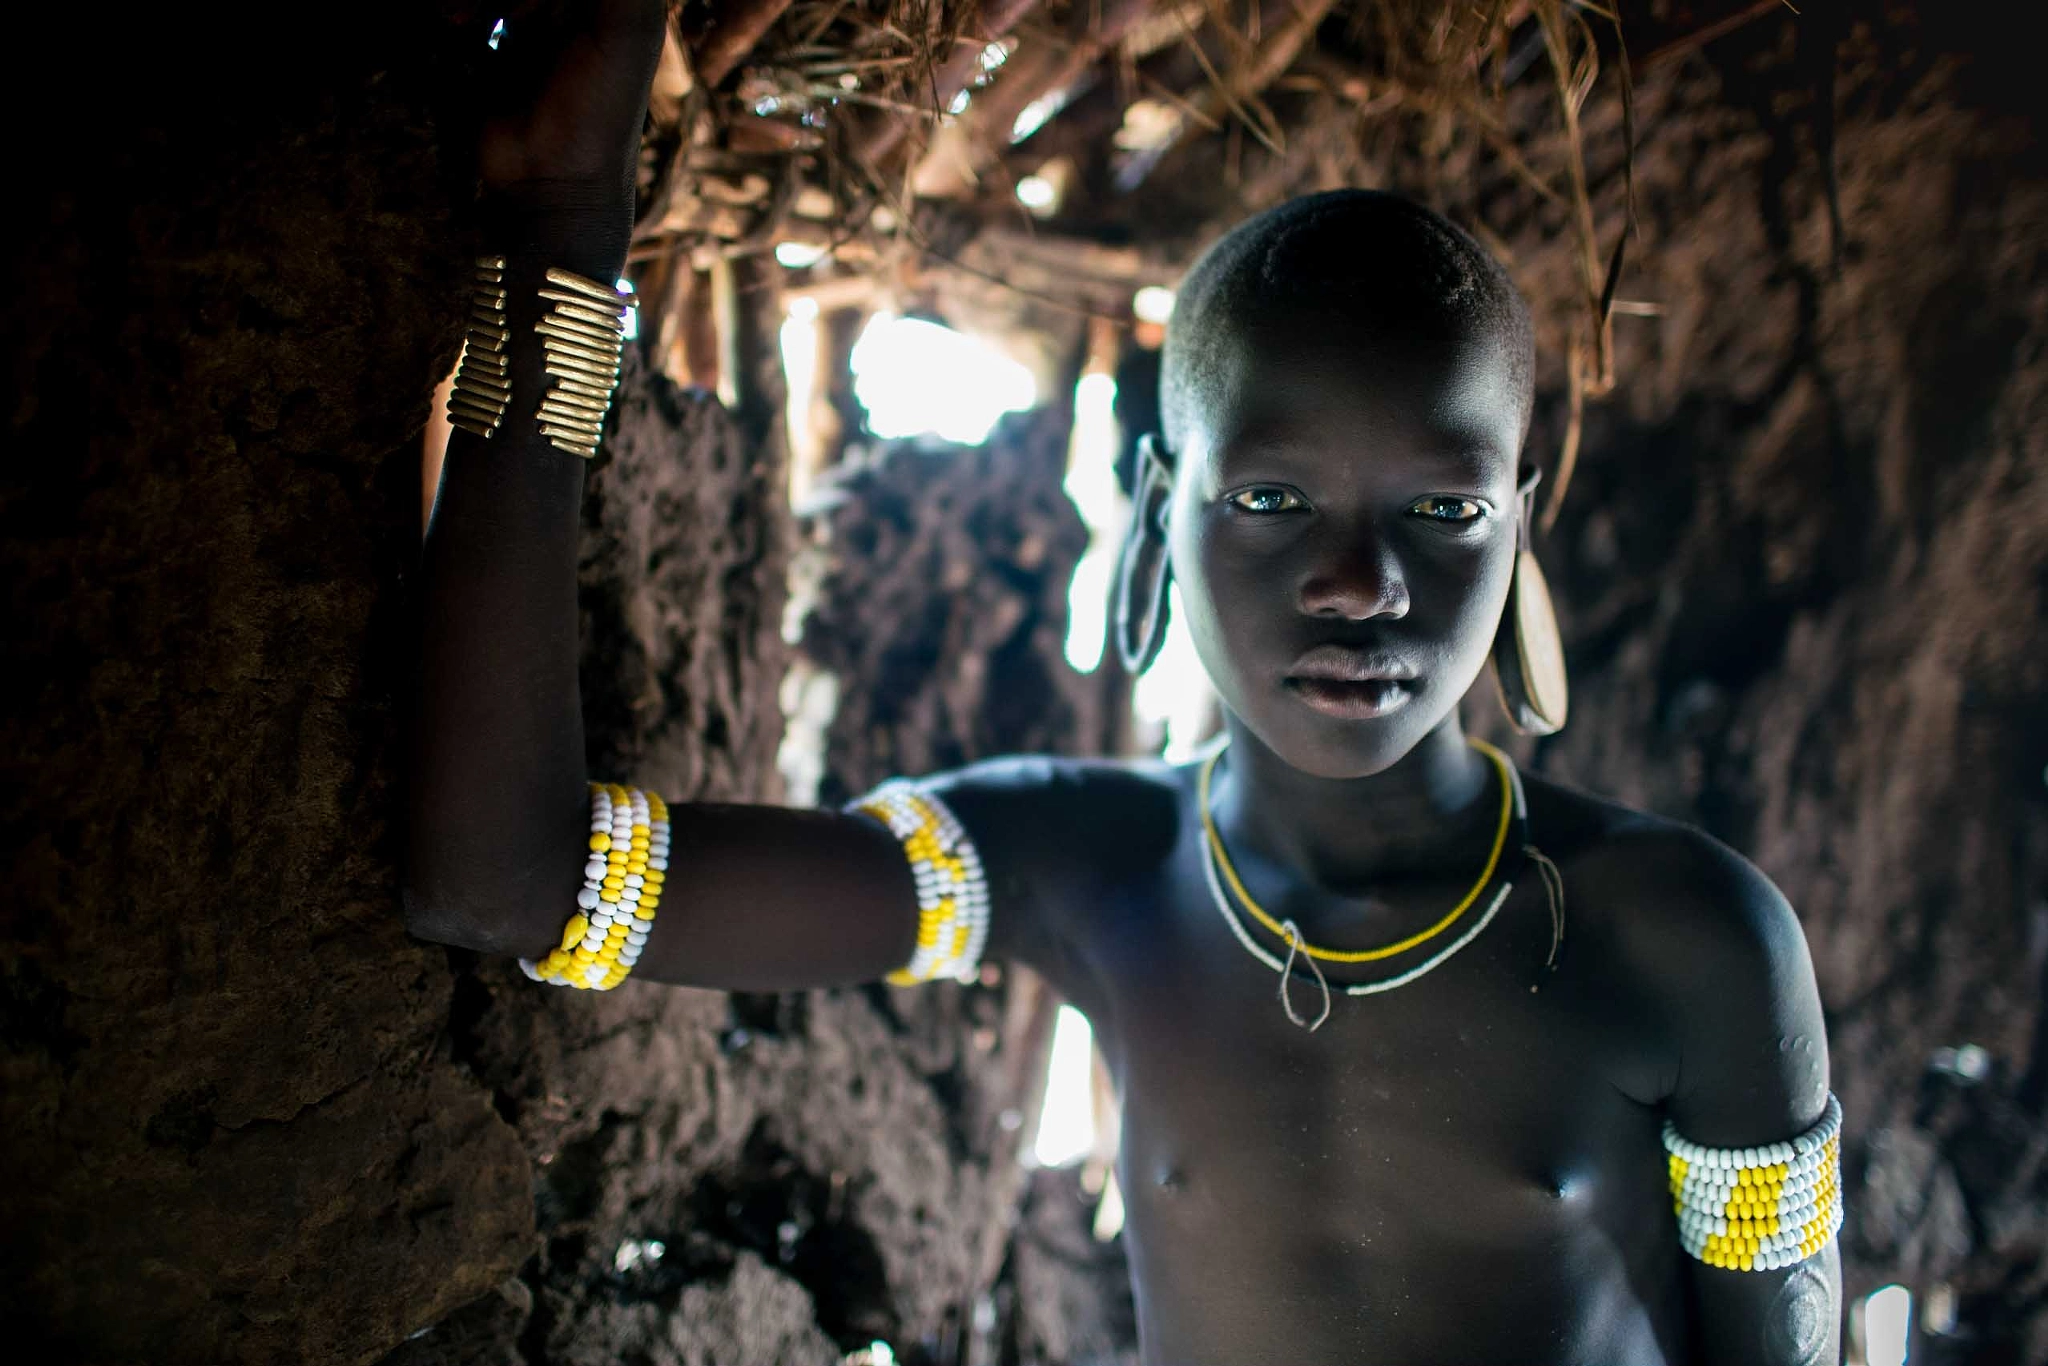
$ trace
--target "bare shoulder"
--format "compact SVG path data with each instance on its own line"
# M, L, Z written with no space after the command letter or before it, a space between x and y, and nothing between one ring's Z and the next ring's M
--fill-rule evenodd
M1822 1013L1804 933L1792 906L1767 876L1736 851L1694 826L1630 809L1548 781L1528 780L1532 838L1562 869L1573 926L1593 939L1602 958L1654 1010L1657 1033L1670 1044L1670 1061L1662 1090L1676 1115L1696 1125L1700 1139L1810 1121L1825 1101L1827 1060Z
M993 759L928 777L921 782L948 804L979 848L990 879L994 914L989 950L992 956L1014 956L1045 968L1067 951L1074 927L1065 922L1072 907L1100 907L1100 890L1120 877L1143 877L1170 855L1179 833L1185 783L1181 771L1161 761L1013 756Z
M1181 782L1177 770L1161 761L1015 756L988 760L924 780L952 807L995 868L1001 864L1013 881L1058 902L1120 869L1135 870L1154 865L1171 851L1178 833Z
M992 758L919 780L950 799L1004 801L1015 812L1051 815L1078 800L1092 807L1106 802L1144 807L1150 802L1171 799L1179 784L1177 770L1160 760L1089 758L1037 755L1015 755Z
M1804 962L1804 938L1790 904L1766 875L1735 850L1696 827L1625 806L1536 776L1527 776L1531 837L1557 863L1607 931L1624 940L1639 941L1645 967L1667 962L1673 970L1693 970L1703 959L1771 957L1795 951Z

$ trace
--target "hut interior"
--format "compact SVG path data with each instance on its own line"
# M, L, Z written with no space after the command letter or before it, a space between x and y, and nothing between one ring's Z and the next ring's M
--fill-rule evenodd
M1819 975L1848 1126L1844 1247L1854 1360L1886 1362L1904 1294L1914 1363L2048 1361L2048 656L2048 196L2032 53L1990 8L1869 0L926 0L690 0L675 8L647 119L628 272L639 303L623 396L588 488L580 588L591 765L692 799L837 801L879 780L1014 751L1097 755L1185 745L1215 721L1197 676L1131 680L1102 651L1101 589L1135 437L1156 422L1158 347L1179 273L1231 223L1297 193L1346 185L1395 189L1445 212L1500 255L1535 310L1543 541L1575 686L1571 727L1535 742L1473 705L1472 724L1540 771L1702 826L1758 862L1798 907ZM634 986L596 1001L537 991L509 964L408 939L394 904L412 574L439 467L434 397L459 348L457 293L475 238L473 130L501 33L552 21L557 0L235 12L140 6L25 19L4 98L27 142L6 257L10 459L3 470L9 907L0 916L0 1150L8 1164L0 1319L43 1360L432 1364L596 1361L1047 1366L1136 1360L1113 1179L1115 1109L1077 1023L1029 973L987 968L972 985L748 996ZM856 348L936 323L1002 360L1025 395L966 424L887 428ZM925 400L949 385L918 351L896 377Z

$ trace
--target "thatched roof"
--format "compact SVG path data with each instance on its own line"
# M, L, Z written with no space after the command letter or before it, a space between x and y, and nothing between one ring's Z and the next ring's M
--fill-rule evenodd
M1134 289L1173 278L1202 241L1236 218L1304 189L1373 182L1368 169L1390 136L1435 146L1459 138L1482 146L1489 173L1531 188L1553 206L1560 234L1572 240L1579 278L1569 364L1574 403L1612 383L1602 317L1625 224L1597 223L1587 193L1579 115L1592 96L1627 107L1629 51L1639 70L1777 8L1783 0L1660 0L1618 16L1583 0L691 0L676 13L652 102L633 259L655 322L688 306L688 281L724 262L779 253L789 284L831 303L918 305L942 298L986 327L1063 330L1086 315L1128 325ZM679 339L689 326L671 316L665 326Z

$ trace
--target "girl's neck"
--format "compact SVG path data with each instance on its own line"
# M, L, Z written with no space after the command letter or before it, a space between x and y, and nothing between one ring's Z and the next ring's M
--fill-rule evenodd
M1211 800L1218 826L1230 850L1283 865L1309 884L1334 891L1364 887L1462 853L1494 818L1493 766L1468 745L1455 710L1395 765L1368 778L1322 779L1292 767L1267 748L1234 717L1225 716L1230 745L1219 764Z

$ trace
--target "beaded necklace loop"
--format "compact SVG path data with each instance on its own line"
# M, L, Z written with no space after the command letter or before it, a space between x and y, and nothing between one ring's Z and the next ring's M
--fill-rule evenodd
M1332 1011L1332 997L1328 982L1313 958L1303 958L1321 991L1321 1010L1313 1021L1307 1020L1298 1013L1293 1004L1290 991L1297 951L1303 941L1295 922L1291 919L1281 922L1288 936L1289 951L1287 959L1279 968L1279 999L1290 1022L1312 1033L1326 1021Z
M577 893L577 910L565 924L559 946L537 961L520 959L520 966L533 980L580 989L610 990L624 980L638 961L648 937L664 885L670 847L669 808L658 795L625 785L590 783L591 833L583 888Z
M1495 839L1479 878L1468 892L1439 922L1409 937L1375 949L1348 951L1323 949L1301 941L1298 949L1307 958L1334 963L1375 962L1402 954L1445 933L1476 901L1497 872L1517 803L1511 763L1503 752L1479 739L1468 737L1468 744L1493 762L1500 782L1501 802ZM1198 777L1198 803L1206 840L1218 869L1239 902L1260 925L1292 947L1294 943L1285 926L1262 908L1243 885L1232 864L1215 823L1209 797L1212 774L1228 745L1218 748L1203 765Z
M1742 1149L1711 1149L1684 1139L1669 1121L1663 1127L1663 1142L1669 1156L1669 1185L1685 1251L1710 1266L1737 1271L1772 1271L1792 1266L1825 1249L1843 1223L1839 1164L1842 1109L1832 1091L1821 1119L1805 1133L1790 1141Z

